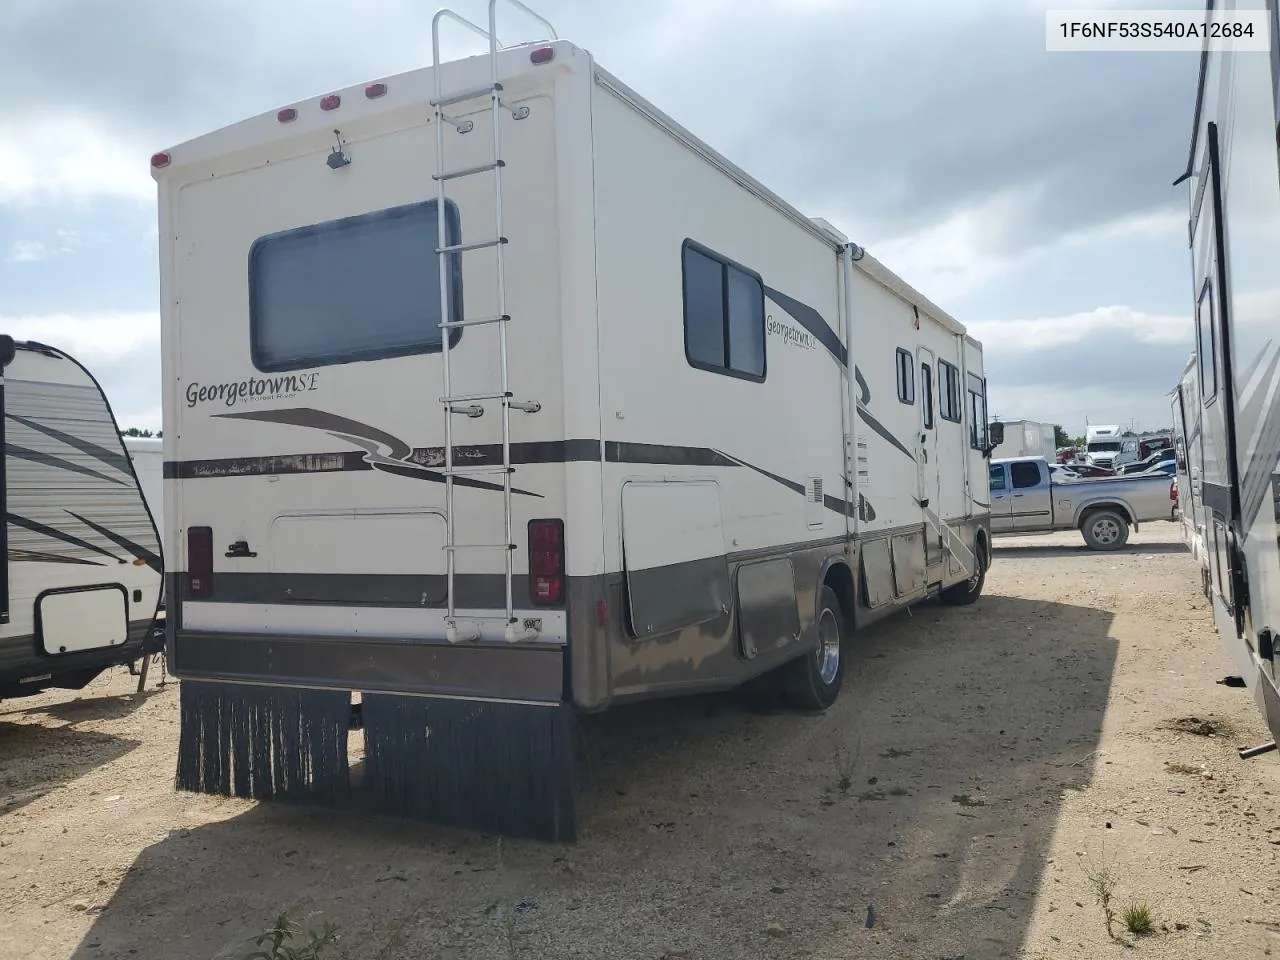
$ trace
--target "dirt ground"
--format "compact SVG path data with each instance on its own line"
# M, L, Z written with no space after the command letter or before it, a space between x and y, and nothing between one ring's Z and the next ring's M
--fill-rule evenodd
M1126 949L1108 935L1087 874L1110 871L1118 914L1133 901L1150 905L1156 932L1135 938L1118 921L1115 936L1148 957L1227 960L1280 955L1280 764L1274 754L1242 763L1234 749L1268 739L1248 692L1217 683L1228 671L1195 572L1171 525L1153 523L1118 556L1087 552L1076 534L1000 541L984 599L966 610L923 605L861 635L841 699L823 716L749 713L724 696L630 707L583 723L590 761L577 845L561 847L508 841L388 819L177 794L172 787L178 729L177 683L132 696L134 681L121 670L78 692L0 703L0 954L5 960L243 958L279 912L338 923L340 941L322 956L358 960L401 958L890 958L940 960L1099 958Z

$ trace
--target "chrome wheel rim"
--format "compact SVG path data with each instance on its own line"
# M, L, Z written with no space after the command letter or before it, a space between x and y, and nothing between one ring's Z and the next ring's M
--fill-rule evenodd
M830 609L824 607L818 622L819 645L815 654L819 676L824 685L830 685L834 680L839 670L840 654L840 631L835 615Z
M1102 544L1110 544L1115 542L1119 539L1120 533L1119 527L1115 520L1109 517L1104 517L1094 522L1093 533L1096 540Z

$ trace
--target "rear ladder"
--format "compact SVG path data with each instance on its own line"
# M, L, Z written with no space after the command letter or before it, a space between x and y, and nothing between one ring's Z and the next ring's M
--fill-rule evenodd
M536 413L542 408L538 401L514 399L509 385L507 327L512 318L507 314L505 282L505 250L507 243L503 223L502 173L505 163L501 156L500 121L504 110L518 120L528 117L528 107L513 107L503 102L498 73L498 52L504 48L497 39L496 10L499 0L489 0L487 30L448 9L438 10L432 21L434 108L437 142L435 179L437 203L437 256L439 275L443 384L442 404L445 422L445 487L447 596L446 635L450 643L473 641L481 637L481 623L491 617L458 615L455 586L458 553L499 550L504 554L505 580L505 641L515 642L537 638L538 629L518 625L514 611L513 584L512 475L510 440L510 411ZM455 479L483 474L502 476L505 538L501 544L458 541L454 507ZM501 382L493 389L466 395L453 395L450 362L452 329L472 326L497 327ZM446 211L446 184L456 179L485 174L492 175L494 206L494 236L476 242L448 244ZM493 250L496 262L496 313L491 316L450 320L448 273L452 258L478 250ZM440 25L446 18L487 40L491 83L483 87L446 93L442 88L440 41ZM486 400L501 403L501 465L460 467L454 464L452 416L482 417ZM492 127L492 155L488 163L451 170L445 167L446 125L463 135L474 129L473 121L446 115L446 108L487 96ZM553 25L517 0L505 0L537 20L557 40Z

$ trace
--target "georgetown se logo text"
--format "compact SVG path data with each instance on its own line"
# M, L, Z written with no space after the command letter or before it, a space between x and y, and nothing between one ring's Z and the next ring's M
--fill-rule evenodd
M200 403L219 401L232 408L239 401L251 402L290 396L317 389L319 372L263 378L251 377L243 380L212 385L203 385L193 382L185 390L186 405L191 408Z
M775 319L770 314L766 319L766 329L768 334L781 337L786 345L811 350L816 349L816 339L812 334Z

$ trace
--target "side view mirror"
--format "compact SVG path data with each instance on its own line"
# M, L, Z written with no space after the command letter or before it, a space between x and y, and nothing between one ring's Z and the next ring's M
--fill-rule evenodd
M984 456L989 458L994 449L1004 442L1004 424L1000 422L993 422L988 425L988 441L984 451Z

